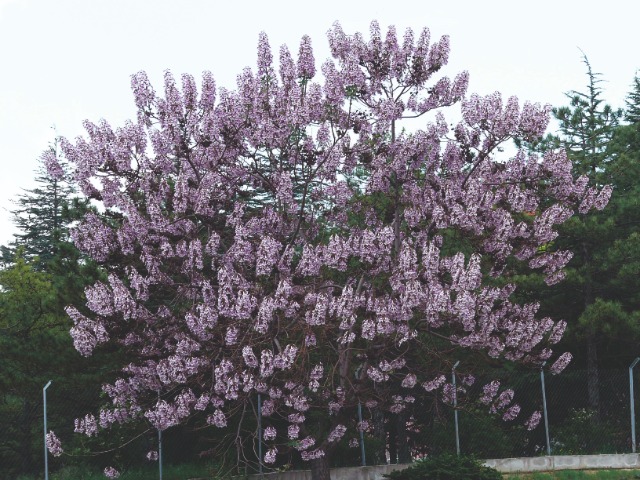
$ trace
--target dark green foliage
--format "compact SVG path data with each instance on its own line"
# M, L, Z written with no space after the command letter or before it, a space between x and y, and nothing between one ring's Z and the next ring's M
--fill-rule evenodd
M13 221L18 230L10 244L2 247L2 260L6 265L12 262L18 248L22 248L24 257L29 260L35 260L38 269L42 270L58 254L59 244L68 239L68 222L65 217L72 200L74 189L67 181L54 179L47 174L44 165L40 164L36 172L35 181L37 185L34 189L26 189L14 202L17 208L12 211ZM49 147L55 151L55 144Z
M620 449L618 438L621 434L620 429L612 423L603 421L594 421L597 415L594 411L583 408L572 409L562 425L554 429L553 438L553 453L559 455L570 455L590 453L596 454L619 453Z
M484 466L481 462L474 457L468 456L457 456L453 454L441 454L443 455L431 456L417 462L407 469L395 471L384 476L392 480L501 480L502 476L498 471L492 468Z
M632 91L628 95L626 101L626 108L625 119L629 122L633 124L640 124L640 77L636 72L633 83L632 87Z
M603 172L606 165L611 159L607 149L608 144L622 115L622 110L615 110L607 104L603 105L602 90L598 85L601 81L599 73L594 73L585 54L583 60L587 68L588 81L587 92L571 91L566 94L570 101L570 105L553 109L554 117L560 122L560 134L556 139L558 145L565 149L572 160L575 175L589 175L592 181L597 181L597 175Z
M68 183L51 179L40 166L36 179L37 187L24 192L16 201L17 209L12 212L18 230L9 246L2 246L2 267L0 271L0 398L0 433L6 440L0 448L0 478L13 478L20 473L40 471L43 463L42 388L49 380L53 381L49 394L49 428L61 434L72 432L74 419L96 409L100 404L98 378L109 377L109 354L102 353L87 361L79 362L80 356L75 350L69 332L72 323L64 311L66 304L84 304L84 287L98 278L99 274L93 263L83 259L69 240L69 225L86 206L85 202L72 198L73 189ZM55 468L62 460L51 459L51 467Z
M560 228L560 238L549 245L550 249L569 250L575 254L566 271L566 280L549 288L539 276L516 277L520 300L542 299L540 314L567 321L568 329L562 342L556 349L569 351L573 354L575 367L588 369L587 387L580 398L588 400L585 405L574 404L574 408L583 408L593 413L589 418L589 438L598 437L593 433L604 427L600 422L609 422L602 385L606 380L599 371L604 368L624 368L638 353L637 347L640 336L640 274L638 261L640 225L640 134L637 125L621 125L623 111L605 105L599 76L584 57L587 73L587 84L585 90L566 93L570 104L552 110L559 124L557 135L549 135L542 144L535 145L537 149L564 148L574 166L574 176L588 176L588 186L612 185L613 191L610 202L604 210L584 215L578 213ZM628 97L627 120L631 120L640 100L640 85L636 80L636 88ZM580 448L590 451L598 449L590 443ZM564 432L552 432L570 435L568 426Z

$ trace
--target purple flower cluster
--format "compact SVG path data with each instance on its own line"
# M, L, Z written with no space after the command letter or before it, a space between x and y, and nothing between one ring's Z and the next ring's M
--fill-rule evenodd
M535 411L525 423L527 430L531 430L535 429L538 425L540 421L542 416L540 412L539 411Z
M267 464L275 463L276 457L278 450L276 447L272 447L265 453L264 460Z
M568 352L564 352L554 363L550 369L553 374L557 374L563 371L566 367L572 360L572 355Z
M104 475L108 478L112 479L113 478L119 478L120 476L120 472L113 467L109 466L104 469Z
M92 414L87 414L84 418L80 419L76 419L74 422L74 431L78 433L83 433L90 437L97 435L98 431L98 426L95 418Z
M46 442L46 446L48 450L52 455L56 457L60 456L63 452L62 446L60 441L53 431L49 431L45 437Z
M158 452L154 450L150 451L149 451L146 456L147 460L152 461L157 461L159 457L158 454Z
M341 424L339 424L331 431L326 440L330 443L335 442L341 439L344 435L346 431L347 430L345 426Z

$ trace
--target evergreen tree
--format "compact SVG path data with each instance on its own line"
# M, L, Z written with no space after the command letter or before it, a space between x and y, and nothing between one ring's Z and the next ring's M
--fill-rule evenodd
M632 124L640 127L640 77L637 72L633 82L632 91L628 95L626 101L626 106L625 119Z
M577 182L589 186L612 185L614 190L608 207L600 212L576 215L562 226L560 239L552 244L549 248L570 249L574 254L567 271L567 281L547 291L545 308L549 313L566 319L571 327L565 342L573 342L576 346L570 347L576 354L579 363L584 362L588 372L588 403L598 419L601 407L598 370L604 363L609 367L625 362L623 344L638 337L637 321L637 295L621 288L621 281L628 281L628 275L623 268L638 233L637 208L632 207L640 200L640 171L635 160L629 154L633 149L629 142L628 127L619 124L623 112L603 103L600 74L594 73L585 55L588 80L586 92L572 91L568 93L569 105L554 109L554 115L560 124L558 136L547 136L545 147L564 147L573 165ZM598 358L604 352L605 358Z
M35 260L36 269L44 270L46 265L51 262L58 252L61 242L68 240L68 226L65 217L75 191L64 175L59 178L55 178L48 174L42 160L36 171L35 182L37 186L32 189L26 189L15 201L16 209L12 211L13 221L18 230L14 236L14 240L7 246L1 246L2 262L7 265L13 262L18 248L22 248L22 254L26 259ZM57 143L50 145L51 151L56 155Z
M608 105L603 105L600 73L594 73L586 56L582 57L587 68L588 82L586 92L572 91L567 94L571 105L554 109L554 115L560 123L560 145L566 150L572 161L576 175L589 175L589 182L601 185L605 182L603 176L611 159L607 147L621 115L621 111L615 111ZM579 312L578 321L585 329L589 405L597 413L600 407L597 342L598 334L595 318L589 314L597 300L600 289L598 283L601 276L595 273L599 264L596 252L602 244L604 238L608 244L611 225L597 217L580 215L573 218L567 225L566 229L575 254L574 261L575 268L573 286L580 294L580 300L572 302Z
M69 412L69 398L75 398L73 403L95 409L98 404L97 389L88 387L88 383L95 386L95 374L110 367L110 353L106 353L98 363L77 365L78 356L68 332L73 325L64 311L67 304L85 304L84 287L96 281L101 276L94 263L83 257L69 240L69 225L88 210L88 204L84 199L73 198L74 189L65 177L57 179L47 175L43 161L37 171L36 188L24 191L17 199L13 217L18 230L10 244L1 248L3 267L0 271L0 404L0 430L7 441L0 450L0 478L10 478L39 470L42 444L41 388L49 380L53 380L56 388L50 399L50 424L68 425L69 417L61 418L62 411ZM48 150L55 155L55 144Z
M607 104L603 104L600 74L593 71L585 54L583 60L587 68L588 82L586 92L570 91L566 95L570 100L570 105L553 109L554 116L560 123L559 129L560 135L556 140L569 154L574 165L574 175L588 175L591 180L597 183L607 164L611 159L607 149L608 144L619 121L622 116L622 110L615 110Z
M38 464L40 449L36 449L35 434L39 426L39 392L51 373L56 370L60 359L56 345L63 340L64 333L59 327L61 323L67 323L61 315L56 318L51 308L53 293L49 276L45 273L34 270L33 266L22 257L20 250L12 266L0 271L0 349L2 353L0 365L0 428L6 441L0 452L0 476L7 478L19 472L32 472Z

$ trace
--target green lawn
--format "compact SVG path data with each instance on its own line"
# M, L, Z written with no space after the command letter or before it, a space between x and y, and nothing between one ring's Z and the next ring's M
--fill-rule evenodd
M574 470L566 470L550 473L537 473L513 475L504 475L505 480L606 480L625 480L640 479L640 470L592 470L588 471Z
M213 479L213 470L204 465L197 465L189 464L187 465L166 466L163 470L163 480ZM66 467L49 475L50 480L105 480L106 478L102 472L91 468L75 467ZM134 469L122 471L117 480L158 480L158 469L156 463L155 468ZM21 476L15 480L34 480L41 479L42 477Z

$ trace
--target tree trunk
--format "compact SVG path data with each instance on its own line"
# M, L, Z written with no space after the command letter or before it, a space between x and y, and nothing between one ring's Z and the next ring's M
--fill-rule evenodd
M587 325L587 377L588 397L589 407L594 413L594 419L597 423L600 418L599 378L598 369L596 334L594 325ZM593 287L590 274L587 274L584 295L584 301L585 311L594 301ZM585 255L585 268L588 273L590 271L589 252L586 244L583 244L583 251Z
M397 432L397 428L394 422L390 427L388 431L388 440L389 462L390 464L394 464L398 463Z
M373 465L381 465L387 463L386 454L386 442L385 417L384 412L379 408L377 407L373 409L372 415L374 435L376 442L373 454Z
M330 474L329 461L327 455L310 461L311 472L311 476L312 480L331 480Z
M600 418L599 378L597 354L596 336L593 332L589 332L587 339L587 372L588 394L589 407L594 413L596 419Z
M407 441L406 416L406 411L404 410L396 414L396 427L397 449L397 464L406 464L412 461L408 443Z
M589 408L594 412L594 418L597 423L600 419L600 381L598 373L598 353L596 339L596 330L595 325L587 325L587 393L589 401ZM594 302L593 285L591 278L590 258L588 246L583 243L582 250L584 254L585 260L586 282L584 288L584 304L585 310Z
M32 460L31 436L32 430L32 425L31 404L25 399L23 400L22 423L22 432L21 451L20 451L22 467L22 472L27 473L34 471L34 464Z

